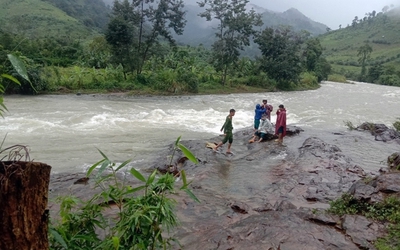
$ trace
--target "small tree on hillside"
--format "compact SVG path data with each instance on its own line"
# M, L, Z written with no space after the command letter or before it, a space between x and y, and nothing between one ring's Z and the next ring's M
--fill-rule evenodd
M359 57L358 61L360 64L362 68L361 69L360 79L363 80L365 76L366 72L366 62L368 61L373 50L368 41L367 41L356 51L358 52L357 55Z
M239 60L240 50L244 49L245 46L249 46L251 37L257 33L252 27L262 25L261 16L253 10L247 11L246 6L249 1L247 0L204 0L198 3L200 7L206 7L205 11L198 15L205 18L208 22L214 19L218 20L217 32L215 33L217 40L212 46L213 54L212 60L217 71L221 72L221 82L224 86L228 70Z
M183 4L183 0L162 0L158 1L150 0L134 0L130 4L128 0L124 0L123 2L115 1L113 9L113 18L110 22L106 34L106 38L108 42L113 48L114 54L114 58L119 60L119 63L129 67L129 71L135 71L140 74L146 61L155 53L154 49L159 43L160 38L168 41L171 45L175 45L175 41L172 36L171 29L178 35L182 34L186 22L184 18Z

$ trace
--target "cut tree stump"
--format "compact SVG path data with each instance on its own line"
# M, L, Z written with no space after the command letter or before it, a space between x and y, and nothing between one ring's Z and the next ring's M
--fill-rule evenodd
M51 166L43 163L35 162L15 161L17 162L0 162L0 216L1 220L0 227L0 249L3 250L44 250L49 249L48 234L48 212L47 205Z

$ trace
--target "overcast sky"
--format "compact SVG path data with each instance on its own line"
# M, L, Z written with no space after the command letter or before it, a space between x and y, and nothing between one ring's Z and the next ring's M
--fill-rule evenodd
M281 12L286 10L292 7L297 9L305 15L315 21L325 24L332 29L338 29L340 24L344 27L351 23L355 16L363 18L365 14L374 10L377 12L381 12L383 7L387 5L392 5L399 6L400 0L250 0L250 2L265 8L268 9Z

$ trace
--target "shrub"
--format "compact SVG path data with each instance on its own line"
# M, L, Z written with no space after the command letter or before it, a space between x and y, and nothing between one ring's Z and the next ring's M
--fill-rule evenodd
M400 77L398 75L392 74L394 75L381 75L379 78L378 83L383 85L396 86L400 86Z
M355 130L356 128L351 121L344 121L344 125L348 127L349 130Z
M375 245L379 250L394 249L399 249L400 240L400 201L398 198L389 196L384 201L375 203L368 203L364 201L358 200L349 194L343 194L341 197L334 201L330 202L330 207L327 211L341 216L347 214L359 214L375 220L383 221L384 222L388 221L393 223L389 228L389 232L388 236L377 240Z
M178 76L177 80L183 84L187 86L187 90L192 93L198 93L198 89L199 81L197 75L190 71L183 71L178 74Z
M174 211L175 200L168 197L175 192L175 175L167 174L157 177L158 173L156 169L147 179L132 167L128 173L144 184L134 188L125 183L126 177L121 181L117 176L117 172L126 167L130 160L118 165L110 161L105 154L99 151L104 158L90 167L87 173L88 178L98 166L99 167L95 176L96 186L103 191L99 194L94 196L86 202L71 196L59 198L60 204L59 221L53 221L50 227L50 243L51 249L118 249L122 250L135 249L153 249L166 248L173 239L167 238L164 233L177 225L177 218ZM197 160L191 152L180 143L180 136L174 145L174 149L171 159L171 164L175 152L179 149L190 160L197 164ZM185 172L182 169L179 173L183 183L180 189L186 192L192 199L199 201L188 188ZM117 215L106 219L101 211L110 204L114 204L118 210ZM105 234L104 240L99 238L98 230Z
M302 72L300 76L300 85L307 87L318 86L318 81L317 77L314 73L310 72Z
M345 76L338 74L333 74L328 76L328 81L338 82L347 83L347 80Z
M399 132L400 132L400 118L398 118L398 121L394 122L393 125L395 129Z

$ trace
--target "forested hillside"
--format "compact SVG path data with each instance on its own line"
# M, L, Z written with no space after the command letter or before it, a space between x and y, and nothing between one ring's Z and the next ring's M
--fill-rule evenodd
M21 1L9 0L0 0L0 24L0 30L12 34L35 38L51 37L67 39L73 39L77 38L84 39L89 38L98 33L100 27L105 25L106 20L101 21L98 17L91 19L93 13L98 12L100 8L97 6L103 6L103 10L107 10L103 2L99 0L86 1L82 0L71 1L67 0L50 0L46 1L38 0Z
M367 13L365 17L355 17L351 25L325 34L320 36L321 43L325 49L324 54L329 62L332 64L334 70L339 73L344 74L355 80L360 80L385 84L391 81L387 79L379 78L383 75L394 77L396 82L400 85L400 79L398 82L397 77L400 77L400 8L394 8L392 9L385 9L385 12L375 12ZM360 76L364 62L365 71L363 76ZM365 60L363 61L363 52L365 52Z
M264 26L269 27L277 27L281 25L288 25L292 27L296 31L305 30L309 32L313 35L318 35L322 34L326 32L328 27L322 23L316 22L312 20L303 14L295 8L291 8L281 13L277 12L267 11L262 14L262 19L264 23Z
M96 28L103 30L105 29L109 19L110 10L102 0L42 0L50 3L65 12L66 14L79 20L86 26Z

